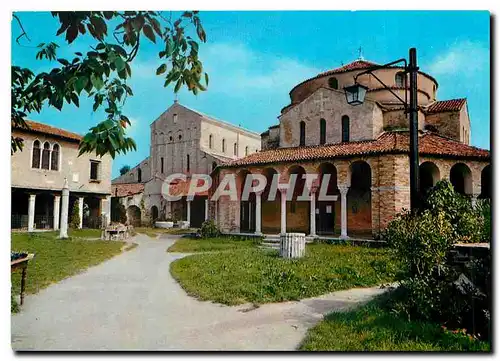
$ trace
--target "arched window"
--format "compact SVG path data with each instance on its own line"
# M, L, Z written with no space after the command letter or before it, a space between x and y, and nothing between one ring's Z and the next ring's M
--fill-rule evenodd
M237 155L237 143L234 143L233 147L233 151L234 155Z
M212 149L213 145L213 136L211 133L209 136L209 148Z
M322 118L320 120L320 144L322 145L326 143L326 120Z
M397 72L395 76L395 82L397 87L404 87L405 85L405 78L406 76L404 72Z
M59 151L60 149L58 144L54 144L52 149L51 160L51 170L58 170L59 160Z
M137 175L138 177L138 182L139 184L142 180L142 171L139 167L138 169Z
M50 161L50 145L47 141L46 143L45 141L42 153L42 161L41 168L44 169L49 169Z
M349 142L349 141L350 133L349 135L350 122L349 117L346 115L345 114L342 118L342 142Z
M190 172L190 156L191 155L187 154L186 159L186 166L187 172Z
M300 146L305 146L305 123L306 122L302 121L300 123Z
M226 147L225 146L225 139L222 139L222 152L225 152Z
M32 168L40 168L40 161L41 155L40 142L37 140L35 140L33 144L32 157Z
M245 156L247 156L249 151L249 147L247 145L245 148Z
M336 77L330 77L328 80L328 84L330 88L334 89L338 89L338 81Z
M180 141L182 138L182 134L179 134L178 137Z

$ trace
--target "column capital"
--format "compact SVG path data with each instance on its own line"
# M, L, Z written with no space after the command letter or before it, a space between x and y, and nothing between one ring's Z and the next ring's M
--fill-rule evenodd
M30 193L29 195L30 199L35 199L37 194L35 193Z
M282 187L278 186L278 190L279 190L281 194L286 195L286 194L288 190L288 188L284 187Z
M346 195L349 189L349 187L345 185L340 185L342 186L338 186L338 188L341 194L345 195L345 193Z
M254 192L256 196L260 196L264 193L264 189L262 190L256 191Z

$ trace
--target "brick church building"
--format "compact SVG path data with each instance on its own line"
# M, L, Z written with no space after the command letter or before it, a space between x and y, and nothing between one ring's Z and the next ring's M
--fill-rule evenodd
M353 77L358 73L377 64L359 59L341 67L321 73L296 85L290 92L290 103L281 110L278 123L262 133L262 150L242 158L229 161L218 167L214 173L214 186L227 174L235 174L237 187L240 193L247 174L263 174L270 180L274 174L279 174L280 183L287 183L291 174L319 174L320 178L312 184L309 201L296 200L304 185L299 176L292 199L286 200L286 189L279 189L275 201L268 201L269 183L264 191L251 195L248 201L231 200L229 196L223 196L216 202L210 202L211 216L223 231L230 232L275 234L285 232L303 232L310 236L375 237L399 211L409 208L410 197L409 176L409 143L408 118L401 104L397 103L395 97L369 74L360 76L357 81L369 88L363 104L356 106L347 104L343 88L354 83ZM457 191L474 198L491 196L491 179L490 152L470 145L471 129L466 99L437 100L438 80L423 72L418 73L420 190L422 194L442 179L449 179ZM401 98L405 97L405 74L400 66L373 72ZM316 198L323 174L331 174L327 194L337 195L337 201L321 201Z

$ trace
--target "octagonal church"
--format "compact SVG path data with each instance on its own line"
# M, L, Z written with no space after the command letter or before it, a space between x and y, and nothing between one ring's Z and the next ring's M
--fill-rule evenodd
M355 107L347 104L343 88L354 83L354 76L377 64L359 59L344 66L321 73L296 85L290 92L290 103L283 108L278 118L279 122L261 134L261 151L221 164L213 173L214 181L211 193L226 174L235 174L237 191L241 194L246 177L250 174L263 174L268 180L266 188L259 193L251 193L248 201L232 200L228 195L210 203L210 214L222 231L228 232L276 234L286 232L303 232L310 236L355 237L376 237L400 211L410 208L408 116L402 104L370 74L362 75L356 81L368 88L364 103ZM448 178L458 192L470 196L473 201L479 197L491 197L491 179L490 152L470 145L471 128L466 98L437 100L438 82L431 74L419 72L417 77L420 178L419 190L422 195L439 180ZM376 69L373 73L401 98L405 99L405 74L403 68L395 66L388 69ZM279 186L275 200L268 200L272 178L276 173L279 177L279 185L288 183L292 174L298 175L292 195L286 187ZM319 178L311 184L308 200L298 199L305 185L304 174L318 174ZM326 189L332 200L324 201L317 198L326 174L330 175Z

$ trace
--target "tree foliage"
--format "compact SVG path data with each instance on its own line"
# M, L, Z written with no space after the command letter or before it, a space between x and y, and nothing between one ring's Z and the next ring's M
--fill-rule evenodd
M131 122L123 110L127 97L133 96L133 89L126 83L132 76L132 63L139 52L141 41L148 41L159 46L159 65L155 73L165 78L164 87L173 84L176 93L184 86L194 94L205 90L208 85L208 75L204 73L202 64L198 57L199 41L206 42L206 35L197 11L185 11L175 20L163 13L155 11L92 11L60 12L55 11L51 14L61 24L55 35L62 36L69 45L80 37L89 36L97 43L85 52L75 52L73 59L67 59L57 56L59 45L53 42L39 44L36 59L58 63L51 71L36 74L30 69L12 65L11 70L12 79L11 86L12 107L11 112L11 124L13 128L29 128L24 119L32 112L40 112L45 105L60 110L66 105L72 104L79 108L80 98L85 95L93 99L93 111L103 108L106 114L106 118L91 128L80 143L79 154L95 152L99 156L109 154L114 158L116 154L123 153L136 148L134 140L126 135L126 129ZM22 139L11 137L11 153L22 150L23 144ZM17 39L18 44L22 38L30 40L18 15L14 13L14 19L18 24L22 32Z
M120 171L120 175L124 175L125 174L130 170L130 166L128 165L124 165L124 166L120 168L119 173Z

